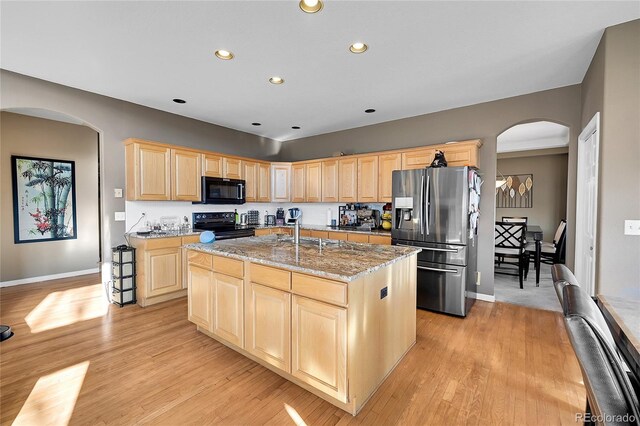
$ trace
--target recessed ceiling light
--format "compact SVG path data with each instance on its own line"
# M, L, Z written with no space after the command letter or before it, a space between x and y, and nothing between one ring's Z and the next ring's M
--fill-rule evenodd
M301 129L301 127L299 126L293 126L290 128L294 129L298 130L296 129Z
M375 109L367 109L363 112L368 113L372 113L376 111Z
M219 58L223 60L229 60L234 58L234 54L232 52L225 50L216 50L215 53L215 55Z
M365 43L359 42L357 42L352 44L349 48L349 49L352 53L356 53L356 54L365 52L368 48L368 47Z
M173 99L173 102L180 104L185 104L186 102L185 100L177 98Z
M254 126L261 126L261 123L257 122L250 123Z
M306 13L314 13L318 12L323 8L323 4L322 0L300 0L299 5L300 9Z
M284 83L284 79L280 77L276 76L272 76L274 77L269 78L269 82L276 85L282 84Z

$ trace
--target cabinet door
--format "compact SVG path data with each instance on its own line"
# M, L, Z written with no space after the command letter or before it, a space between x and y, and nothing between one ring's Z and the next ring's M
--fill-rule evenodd
M271 179L271 168L269 164L259 163L257 167L257 201L262 202L267 202L271 201L270 195Z
M222 157L220 156L209 154L204 154L203 159L202 166L203 176L214 177L223 177L223 170Z
M291 344L291 297L290 293L253 283L251 283L247 294L246 325L247 335L245 348L248 352L290 374Z
M291 190L291 202L306 202L306 164L294 164L292 167Z
M392 172L395 170L401 170L401 153L396 153L394 154L379 155L379 171L378 194L378 201L383 202L392 202Z
M476 144L462 145L451 144L442 148L449 167L460 166L478 166L477 155L478 148Z
M378 202L378 156L358 157L358 187L357 200L360 202Z
M291 164L285 164L271 163L271 176L272 187L273 187L271 200L275 202L289 202L291 199L290 195L291 185L290 179L291 171Z
M152 297L180 290L182 289L181 262L181 251L180 247L170 247L150 250L146 250L145 254L147 297Z
M293 296L292 307L292 375L331 396L345 403L347 398L346 391L347 373L346 366L347 352L347 313L346 309L298 296Z
M264 229L257 229L253 232L255 232L255 236L260 236L271 235L272 231L272 229L271 228L268 228Z
M352 242L363 243L368 243L369 241L369 237L367 234L355 233L348 233L347 240Z
M238 159L223 157L223 177L230 179L243 179L242 170L242 161Z
M188 266L188 320L210 332L213 332L214 287L213 286L213 273L206 269L192 265Z
M322 202L338 202L339 200L338 178L339 174L338 165L338 160L326 160L322 162Z
M318 202L322 201L322 196L321 192L322 184L321 162L317 162L313 163L308 163L306 166L306 202Z
M213 321L213 333L231 343L243 348L243 280L238 278L233 277L218 273L213 273L215 293L214 298Z
M171 149L171 174L172 178L171 193L171 200L188 201L201 201L201 154L189 151Z
M402 153L402 170L418 169L427 167L431 164L434 158L435 150L431 148L427 148L429 149L424 149Z
M151 145L139 144L134 144L133 148L135 152L134 158L133 171L135 183L135 200L171 200L171 193L170 189L171 185L171 160L170 149Z
M245 181L245 196L247 202L255 202L257 199L257 163L245 161L243 163L243 173Z
M354 157L353 159L343 159L339 160L339 201L352 203L357 201L357 161Z

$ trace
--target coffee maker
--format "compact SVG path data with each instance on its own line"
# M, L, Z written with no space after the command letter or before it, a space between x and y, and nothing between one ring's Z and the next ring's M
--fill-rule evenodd
M299 221L302 215L302 211L298 208L290 208L288 210L286 222L287 224L292 225Z
M379 210L366 208L362 208L356 211L357 217L357 222L359 227L369 228L373 229L377 229L381 223L380 214Z
M285 219L285 213L283 208L278 208L276 212L276 226L280 226L284 225Z

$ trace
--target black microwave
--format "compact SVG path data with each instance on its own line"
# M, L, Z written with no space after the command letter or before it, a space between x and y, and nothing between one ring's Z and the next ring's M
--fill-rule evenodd
M243 180L208 177L202 177L202 183L201 188L202 194L201 203L206 204L245 204L245 181Z

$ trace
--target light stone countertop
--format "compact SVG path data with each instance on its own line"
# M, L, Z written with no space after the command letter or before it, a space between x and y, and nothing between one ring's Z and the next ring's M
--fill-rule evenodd
M307 230L313 230L333 232L341 232L356 233L387 236L391 237L391 231L389 230L377 229L367 230L356 228L340 228L323 225L300 224L300 229ZM289 229L293 229L293 225L286 225L254 225L255 229L285 228Z
M251 237L219 241L209 244L198 243L184 245L185 248L221 256L244 260L335 280L349 282L410 256L420 252L420 248L413 248L383 245L375 245L323 239L321 248L317 238L300 238L300 245L296 248L291 237L270 235L259 237Z
M135 232L128 233L127 235L129 238L152 239L161 238L182 237L189 236L198 235L203 231L191 231L187 232L173 231L164 231L160 232L153 232L149 234L145 235L139 235Z

